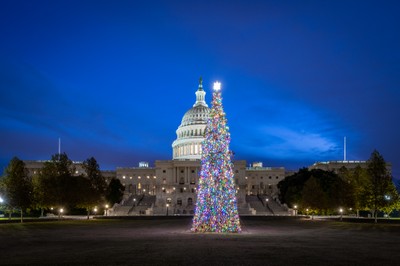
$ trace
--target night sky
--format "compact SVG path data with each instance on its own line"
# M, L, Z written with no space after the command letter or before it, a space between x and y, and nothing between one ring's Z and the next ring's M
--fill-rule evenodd
M294 170L320 161L343 160L343 137L347 136L347 160L367 160L375 148L393 165L393 176L400 178L399 135L400 92L400 1L81 1L36 1L0 0L0 165L2 170L13 156L26 160L43 160L58 152L58 139L61 138L62 151L78 162L94 155L102 169L114 169L118 166L137 166L138 162L171 159L175 132L184 114L194 103L199 77L203 76L206 99L210 105L212 83L217 80L222 83L223 102L232 138L231 148L235 153L235 159L264 162L264 166L282 166Z

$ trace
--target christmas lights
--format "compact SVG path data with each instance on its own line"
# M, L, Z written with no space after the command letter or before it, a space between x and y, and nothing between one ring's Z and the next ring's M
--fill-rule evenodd
M220 83L216 82L214 88L212 106L205 133L205 139L202 144L201 170L197 192L197 198L195 214L193 219L192 232L214 232L219 233L228 232L237 233L241 231L236 199L236 189L235 185L231 159L232 154L229 148L230 140L230 135L225 114L223 110L220 88Z

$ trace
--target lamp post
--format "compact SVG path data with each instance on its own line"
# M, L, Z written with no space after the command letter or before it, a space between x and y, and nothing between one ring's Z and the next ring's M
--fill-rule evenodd
M166 207L166 216L168 216L168 212L169 204L167 202Z
M108 210L109 206L107 203L105 206L105 216L108 216Z
M267 198L265 199L266 203L266 209L268 212L268 208L269 206L268 205L269 199Z
M63 208L60 208L59 211L59 218L63 217L62 216L63 211L64 212Z
M93 210L94 212L94 218L96 215L97 211L97 207L96 206Z
M294 211L296 217L297 215L297 205L294 205Z
M135 206L136 202L136 198L134 198L133 201L134 202L133 206Z
M339 209L340 215L340 221L342 221L343 209L341 208Z

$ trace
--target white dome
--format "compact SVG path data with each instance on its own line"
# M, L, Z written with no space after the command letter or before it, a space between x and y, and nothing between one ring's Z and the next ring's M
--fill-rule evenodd
M193 107L186 112L182 119L180 127L182 127L192 125L207 124L207 120L209 116L210 109L207 107L202 105L198 105L198 106Z
M201 159L201 144L204 139L204 134L207 121L209 117L210 109L205 101L205 93L202 87L202 80L200 77L200 82L199 87L195 94L196 94L196 101L192 108L187 111L183 117L181 123L176 132L178 138L172 143L173 153L173 159Z

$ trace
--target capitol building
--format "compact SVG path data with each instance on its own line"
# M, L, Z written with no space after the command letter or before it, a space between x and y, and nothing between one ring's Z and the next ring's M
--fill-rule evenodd
M176 138L172 144L172 160L158 160L154 162L154 167L149 167L148 162L140 162L138 167L120 167L116 169L115 175L125 187L125 193L123 201L109 210L109 215L189 215L194 213L196 193L199 177L202 148L201 147L210 111L206 101L206 93L203 88L201 78L196 92L195 90L195 101L193 105L184 115L176 131ZM243 160L235 160L233 164L234 177L237 190L237 199L239 214L287 214L289 210L278 202L278 192L277 185L287 174L284 167L263 167L261 162L253 163L250 167L246 167L247 162Z
M149 162L140 162L137 167L117 167L115 171L102 171L103 176L109 180L113 178L118 178L125 188L123 200L108 210L108 215L122 216L137 215L194 215L195 202L201 164L202 143L204 139L205 130L210 111L206 101L206 93L203 88L201 78L195 95L195 101L191 108L185 113L176 131L176 138L172 143L172 160L156 160L153 167L149 167ZM240 215L282 215L293 214L293 210L289 209L278 201L278 183L287 176L292 175L294 171L288 171L283 167L266 167L260 162L255 162L247 166L246 160L234 160L233 165L234 180L236 186L238 211ZM310 170L315 169L338 172L342 167L352 169L358 166L367 167L367 161L349 161L345 160L341 161L318 162L309 167ZM44 166L44 161L24 161L30 175L36 174ZM86 175L81 162L74 162L75 175ZM391 166L389 162L388 166L390 171Z

